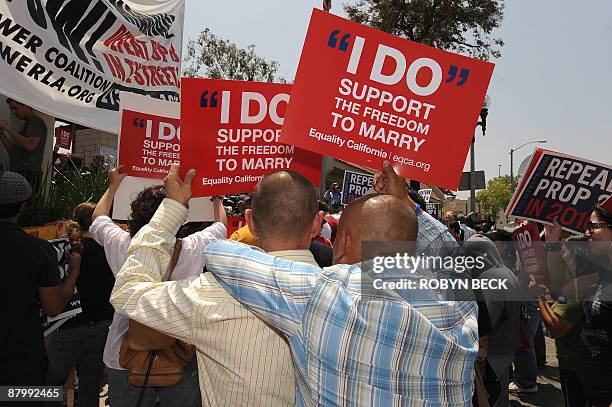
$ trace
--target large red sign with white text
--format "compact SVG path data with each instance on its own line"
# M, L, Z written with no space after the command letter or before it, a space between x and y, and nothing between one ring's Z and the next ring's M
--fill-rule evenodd
M165 117L131 110L123 109L121 116L119 151L119 158L118 163L125 166L125 171L128 175L143 178L162 179L167 175L170 165L180 162L180 131L179 126L181 121L177 118Z
M318 186L322 160L320 155L284 144L279 141L280 134L290 96L291 86L282 84L204 79L183 78L181 84L181 120L182 128L181 151L181 173L193 168L197 170L192 189L194 197L251 191L264 176L278 170L287 169L301 173Z
M493 64L440 50L393 36L315 9L310 22L281 138L283 142L376 169L381 169L383 160L389 160L402 176L455 190L459 182L468 150L493 70Z

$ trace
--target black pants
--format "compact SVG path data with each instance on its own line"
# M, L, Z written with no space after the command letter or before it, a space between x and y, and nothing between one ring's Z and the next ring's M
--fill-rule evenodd
M585 390L583 388L576 371L574 370L560 368L560 380L566 407L583 407L587 406L587 401L588 397Z
M534 339L534 347L536 355L537 364L538 368L543 368L546 364L546 346L542 323L540 323L536 332Z

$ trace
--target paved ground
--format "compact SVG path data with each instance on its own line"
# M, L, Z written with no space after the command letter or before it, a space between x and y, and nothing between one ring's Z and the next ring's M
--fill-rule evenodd
M547 366L539 371L538 384L540 391L536 394L516 396L511 395L511 399L510 406L515 407L563 407L563 399L560 386L558 368L555 345L552 339L546 337L547 361ZM105 386L100 399L99 407L104 407L106 402L107 386Z
M546 338L547 360L547 366L539 371L538 382L539 392L534 394L517 396L511 395L511 399L510 406L515 407L521 406L531 407L535 406L540 407L555 407L564 405L563 398L559 381L559 374L554 341L550 338Z

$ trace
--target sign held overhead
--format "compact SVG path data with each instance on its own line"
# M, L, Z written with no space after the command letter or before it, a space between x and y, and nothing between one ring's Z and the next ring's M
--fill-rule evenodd
M314 10L305 42L281 138L283 142L376 169L381 168L383 160L389 160L403 176L451 189L457 186L478 117L493 70L493 64L454 54L399 38L318 10Z

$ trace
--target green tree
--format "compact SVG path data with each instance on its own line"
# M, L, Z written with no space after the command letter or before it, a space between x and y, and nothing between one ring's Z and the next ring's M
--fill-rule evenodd
M508 205L512 197L512 190L510 184L510 176L503 176L501 177L491 179L487 184L487 188L478 192L477 195L477 201L486 212L496 216L499 210L505 209Z
M352 20L413 41L430 45L442 49L457 52L485 60L502 55L499 50L504 44L500 38L493 38L491 34L496 29L500 27L504 8L504 0L357 0L356 4L344 4L344 9Z
M276 77L279 66L278 62L266 60L255 53L255 45L250 45L245 48L240 48L229 40L218 37L207 28L200 33L197 39L190 40L187 49L187 55L184 60L184 75L190 77L205 77L217 79L269 82L285 82L284 79Z

